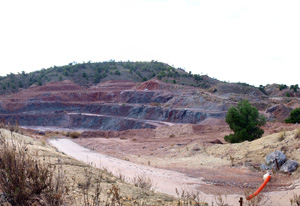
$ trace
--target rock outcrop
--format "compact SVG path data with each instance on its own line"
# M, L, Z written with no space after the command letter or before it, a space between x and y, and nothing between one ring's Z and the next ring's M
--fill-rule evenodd
M298 167L298 162L294 160L288 160L281 166L280 171L285 172L291 172L295 171Z
M17 121L19 125L30 126L52 126L72 128L82 128L120 131L131 129L154 128L158 126L169 125L180 123L203 124L208 124L204 122L225 122L215 120L223 120L226 115L228 108L237 104L239 100L247 97L251 99L253 105L257 106L260 111L266 111L272 120L286 118L290 110L290 107L278 103L270 105L263 94L256 88L248 87L236 84L231 85L227 84L220 84L218 88L218 92L211 93L203 89L198 88L172 84L168 84L158 80L150 80L142 83L138 83L129 81L114 81L110 80L89 88L85 88L70 81L52 82L42 86L34 86L11 95L0 96L0 119L11 122ZM298 104L295 101L293 105Z
M260 170L264 171L269 170L275 170L275 171L279 170L282 172L292 172L296 170L298 166L298 162L294 160L288 160L282 151L276 150L276 151L269 154L265 157L266 164L261 164L260 166Z

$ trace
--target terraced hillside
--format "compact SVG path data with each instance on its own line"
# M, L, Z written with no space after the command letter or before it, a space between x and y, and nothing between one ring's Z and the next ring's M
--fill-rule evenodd
M113 80L102 82L88 88L79 85L69 80L65 80L60 82L51 82L41 86L35 85L16 93L0 96L0 118L6 122L15 123L25 126L34 126L55 127L84 129L95 130L106 130L121 131L130 129L155 128L159 126L188 123L195 124L205 124L206 121L213 119L223 120L229 107L235 104L242 99L248 99L263 113L267 116L269 120L277 120L281 121L288 116L290 111L299 105L299 101L296 97L289 100L284 98L271 98L265 95L259 90L255 88L240 85L224 84L222 83L215 86L217 91L212 92L208 89L204 89L174 84L169 84L155 79L144 82L138 82L119 80Z

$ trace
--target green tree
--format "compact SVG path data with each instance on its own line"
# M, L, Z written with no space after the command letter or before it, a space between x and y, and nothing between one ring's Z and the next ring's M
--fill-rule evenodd
M279 86L279 90L282 91L284 89L288 88L287 85L283 84L280 84Z
M18 85L19 88L23 88L23 84L21 80L20 82L19 80Z
M259 114L257 108L253 107L248 100L241 100L236 107L230 107L226 116L226 121L229 125L230 129L233 130L234 134L227 135L224 137L225 141L232 143L237 143L242 142L248 140L248 141L252 141L259 138L263 135L264 131L264 130L259 127L263 125L264 125L266 121L265 117L264 116Z
M194 75L194 80L196 81L200 81L204 79L199 75L197 74Z
M142 79L143 82L147 81L147 79L148 78L144 77Z
M94 79L94 83L96 83L96 84L100 82L101 78L101 75L97 73L96 72Z
M266 86L260 85L259 88L259 90L265 94L266 94L265 87Z
M290 86L290 90L293 90L294 92L298 92L297 91L299 88L298 84L294 85L292 85Z
M69 74L67 70L65 70L64 73L65 76L69 76Z
M290 117L286 119L285 118L285 123L300 123L300 108L295 108L297 109L292 110L290 114Z

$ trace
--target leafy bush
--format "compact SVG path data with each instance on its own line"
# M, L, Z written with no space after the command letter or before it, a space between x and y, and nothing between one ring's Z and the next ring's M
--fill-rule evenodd
M299 88L298 84L294 85L292 85L290 86L290 90L293 90L294 92L298 92L297 91Z
M194 75L194 80L196 81L200 81L204 79L199 75L197 74Z
M283 89L287 89L288 88L287 85L283 84L280 84L279 86L279 90L282 91Z
M226 116L226 121L229 125L230 129L233 130L234 134L231 134L224 137L225 141L232 143L237 143L242 142L248 140L248 141L252 141L259 138L263 135L264 131L259 127L265 124L266 120L264 116L259 114L257 108L253 107L248 100L241 100L236 107L230 107Z
M295 108L297 109L292 110L290 114L290 117L286 119L285 118L285 123L300 123L300 108Z
M260 85L259 88L259 90L265 94L266 94L265 87L266 86Z

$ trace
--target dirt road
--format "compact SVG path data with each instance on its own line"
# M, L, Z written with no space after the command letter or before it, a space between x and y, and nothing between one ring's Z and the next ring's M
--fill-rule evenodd
M117 117L123 119L136 121L140 119L125 117L120 116L104 115L99 114L83 113L66 113L69 115L77 115L90 116L107 117ZM175 123L168 122L155 120L150 120L142 119L139 121L144 122L150 124L151 124L157 127L162 126L167 126L165 125L170 126L175 125Z
M205 183L199 178L193 178L181 173L174 171L150 167L151 166L141 165L124 160L122 160L95 152L85 148L79 145L68 139L54 139L49 141L51 145L55 147L60 151L76 159L87 163L99 168L105 168L110 171L116 176L120 176L120 172L125 177L125 181L132 182L132 178L139 176L149 177L153 181L153 185L156 191L176 196L175 187L180 191L184 190L190 192L196 192L196 187L205 187ZM214 200L215 196L202 193L201 195L205 201L210 202ZM237 200L240 196L232 195L233 200Z
M175 187L180 191L183 190L190 192L195 192L198 187L205 187L206 185L201 178L194 178L190 177L185 174L174 171L150 167L150 166L141 165L124 160L122 160L95 152L79 145L68 139L53 139L48 142L60 151L74 158L92 165L99 168L105 168L116 176L122 175L126 177L124 181L132 182L132 178L139 176L149 177L153 182L156 191L176 196ZM299 182L295 182L293 190L264 193L263 200L261 201L263 205L290 205L290 198L292 198L294 194L300 194L300 189ZM239 197L243 197L243 194L234 194L230 195L227 195L225 200L230 205L238 205ZM200 198L209 203L215 201L215 195L200 193Z

